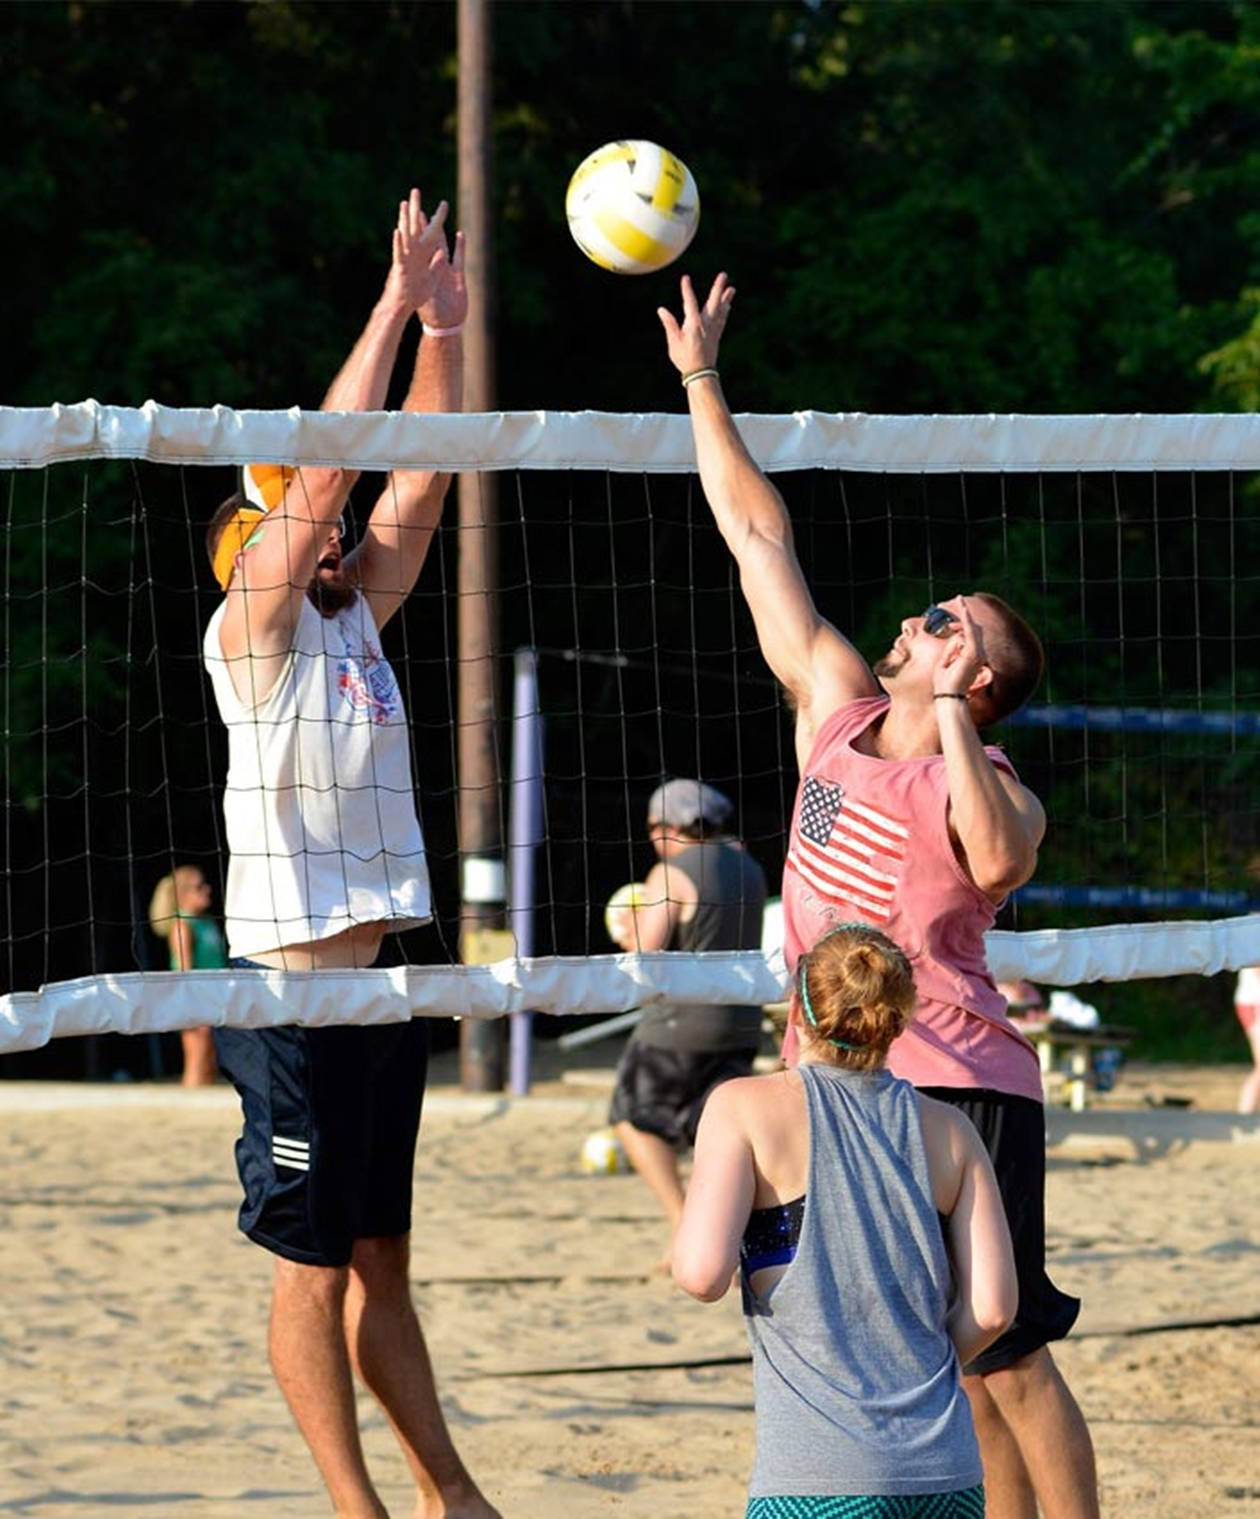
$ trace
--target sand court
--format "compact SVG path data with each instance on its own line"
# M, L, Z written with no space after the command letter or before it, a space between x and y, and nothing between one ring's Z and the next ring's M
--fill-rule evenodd
M196 1519L305 1519L327 1513L326 1499L265 1363L269 1258L235 1234L237 1191L230 1153L239 1118L229 1089L186 1092L172 1086L64 1086L0 1083L0 1211L5 1261L0 1357L0 1514L72 1519L98 1514L174 1514ZM602 1124L607 1096L594 1075L583 1085L545 1078L525 1101L461 1096L452 1085L453 1061L439 1061L418 1156L412 1274L448 1417L462 1452L490 1497L518 1519L723 1519L740 1514L752 1446L751 1386L736 1298L706 1307L649 1271L663 1244L658 1214L638 1178L583 1176L576 1163L583 1136ZM1260 1141L1177 1140L1146 1156L1125 1140L1089 1135L1052 1148L1048 1195L1051 1266L1060 1285L1086 1300L1078 1332L1056 1352L1095 1432L1108 1519L1145 1512L1172 1519L1260 1516L1260 1188ZM1128 1072L1121 1092L1129 1101L1173 1083L1202 1111L1228 1108L1240 1071ZM409 1513L407 1474L383 1418L367 1413L368 1456L392 1512Z

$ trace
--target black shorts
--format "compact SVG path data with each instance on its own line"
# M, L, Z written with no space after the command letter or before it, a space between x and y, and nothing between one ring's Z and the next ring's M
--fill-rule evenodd
M234 1151L245 1197L237 1220L244 1235L278 1255L303 1264L337 1267L349 1264L355 1239L403 1235L410 1229L414 1158L427 1072L428 1020L418 1017L408 1022L370 1026L217 1028L213 1036L220 1066L241 1096L244 1125Z
M1005 1368L1048 1343L1066 1337L1079 1315L1080 1300L1060 1292L1045 1271L1045 1118L1043 1104L1028 1098L994 1091L963 1088L921 1087L926 1096L945 1102L962 1112L978 1131L992 1160L1013 1243L1019 1291L1017 1316L1009 1329L963 1369L970 1375L982 1375Z
M677 1146L693 1144L704 1103L712 1089L725 1080L750 1074L757 1049L699 1053L675 1051L639 1043L632 1037L618 1065L609 1116L610 1123L626 1122Z

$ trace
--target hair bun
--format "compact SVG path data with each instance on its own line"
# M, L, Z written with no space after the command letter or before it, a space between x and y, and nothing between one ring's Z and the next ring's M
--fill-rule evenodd
M916 999L912 970L905 954L890 938L866 923L846 923L829 930L800 961L798 972L802 1008L807 1021L820 1037L843 1052L838 1061L852 1069L877 1069L891 1043L907 1027Z

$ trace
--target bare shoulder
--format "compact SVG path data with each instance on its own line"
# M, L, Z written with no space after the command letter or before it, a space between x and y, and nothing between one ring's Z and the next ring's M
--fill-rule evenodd
M948 1218L954 1213L964 1181L983 1152L979 1136L969 1120L950 1105L918 1094L925 1148L937 1212Z
M745 1105L757 1103L766 1100L766 1094L773 1082L773 1076L761 1074L729 1078L713 1088L706 1100L706 1105L717 1102L723 1105Z
M734 1078L721 1083L710 1092L704 1101L697 1132L697 1151L712 1143L718 1135L747 1137L751 1116L749 1100L744 1089L756 1078Z
M852 700L877 694L880 689L869 664L853 644L831 622L820 618L814 634L810 660L809 704L813 709L816 722L820 722L840 705Z
M693 904L699 901L698 890L690 875L675 863L671 864L670 860L665 859L658 862L648 877L648 883L656 882L660 887L662 895L675 902Z
M969 1120L948 1103L917 1093L924 1138L930 1156L945 1161L949 1160L960 1161L980 1146L979 1136Z
M752 1119L774 1112L781 1105L803 1090L799 1076L791 1068L778 1071L731 1078L722 1082L712 1090L705 1102L706 1114L712 1109L719 1114L730 1116L740 1114Z
M1046 828L1046 817L1044 808L1038 797L1026 786L1007 771L999 768L997 776L1019 814L1025 828L1034 843L1040 843Z
M796 690L789 689L788 696L795 713L795 745L799 763L804 767L819 731L836 710L854 700L879 695L880 688L869 665L852 644L828 622L819 622L808 667L808 679Z

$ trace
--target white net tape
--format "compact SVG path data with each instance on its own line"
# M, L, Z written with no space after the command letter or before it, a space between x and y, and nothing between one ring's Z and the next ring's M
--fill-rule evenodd
M44 408L0 407L0 465L23 469L79 459L140 459L187 465L261 462L385 469L423 462L426 467L455 471L574 469L661 473L691 472L696 466L690 423L683 415L531 412L445 415L239 411L228 408L170 408L151 401L136 409L88 402ZM814 469L916 473L1057 472L1260 469L1260 417L1250 415L884 416L803 411L789 415L741 414L736 420L752 454L767 472Z
M104 1032L158 1032L193 1025L393 1021L418 1014L490 1018L528 1010L563 1015L620 1012L659 1000L762 1003L776 1001L787 988L781 954L554 956L506 960L494 965L299 974L257 971L99 974L0 996L0 1052L34 1048L57 1036ZM695 471L690 424L684 416L532 413L444 416L284 412L112 407L90 402L44 409L0 408L0 463L7 469L39 469L68 461L131 459L194 466L266 461L379 470L416 464L456 471L555 470L677 474ZM1260 418L1249 416L877 417L804 412L786 416L742 416L736 419L755 457L769 471L833 470L914 474L1194 471L1260 471ZM1260 915L1217 920L995 932L989 936L990 966L999 980L1020 977L1059 986L1190 973L1209 975L1260 961Z
M402 967L303 973L254 970L120 973L86 977L0 997L0 1054L36 1049L56 1037L105 1033L160 1033L199 1025L257 1027L287 1024L388 1023L419 1016L494 1018L529 1012L561 1016L615 1014L664 1002L766 1005L785 997L789 982L781 951L690 954L665 953L507 959L492 965ZM987 943L990 967L997 980L1024 979L1055 986L1190 974L1210 975L1260 961L1260 914L1213 922L1114 925L1090 929L990 933Z

